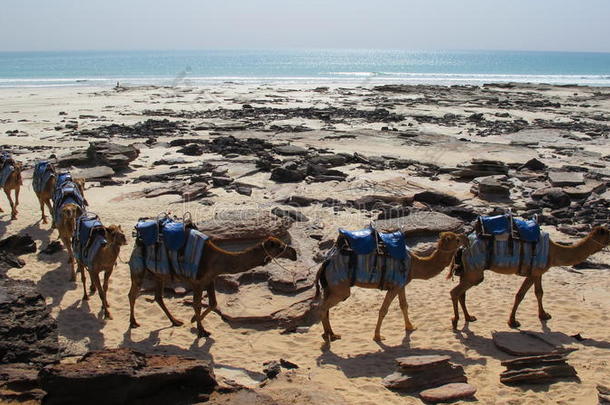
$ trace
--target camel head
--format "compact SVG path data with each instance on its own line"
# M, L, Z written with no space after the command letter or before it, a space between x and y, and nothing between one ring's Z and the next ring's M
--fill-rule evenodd
M82 213L82 209L78 206L74 204L65 204L61 209L62 218L64 222L68 225L70 229L74 229L76 220Z
M602 226L597 226L591 231L590 235L591 239L599 244L602 249L605 247L609 246L610 242L610 231L607 225Z
M460 247L468 245L468 240L466 236L462 234L458 234L451 232L442 232L440 236L438 243L438 249L441 251L453 252L457 251Z
M285 258L293 261L297 261L297 254L296 250L288 245L282 241L274 237L269 237L263 241L261 245L267 255L266 262L267 263L273 259L280 258Z
M123 246L127 245L127 241L124 233L120 225L111 225L105 228L106 234L106 238L110 244L119 246Z

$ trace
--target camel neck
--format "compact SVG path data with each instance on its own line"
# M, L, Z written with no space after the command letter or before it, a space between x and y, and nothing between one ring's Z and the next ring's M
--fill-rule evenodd
M568 245L560 245L550 240L550 250L549 252L550 266L569 266L581 263L586 260L589 256L602 250L604 246L592 238L592 234L587 236L574 244Z
M455 250L444 250L437 248L430 256L424 257L420 257L412 254L412 279L429 279L441 273L446 266L448 266L451 262L455 253Z

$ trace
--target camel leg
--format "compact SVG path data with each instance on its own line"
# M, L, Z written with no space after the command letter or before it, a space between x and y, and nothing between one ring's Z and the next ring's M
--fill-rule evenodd
M83 266L79 261L78 264L78 269L81 273L81 279L83 287L84 294L82 300L85 301L89 300L89 297L87 293L86 282L86 272Z
M13 200L10 194L10 190L4 189L5 193L9 201L10 206L11 210L11 219L13 219L13 220L17 218L16 214L17 214L15 205L14 204Z
M136 328L140 326L136 321L135 316L135 303L139 293L143 277L143 273L141 276L131 274L131 286L129 291L128 296L130 307L130 328Z
M47 218L45 214L45 202L42 200L44 199L39 198L39 202L41 211L41 220L43 224L47 224Z
M155 277L155 300L164 312L168 318L171 322L173 326L179 326L183 325L183 322L173 317L165 305L163 298L163 292L164 280L160 277ZM101 295L101 290L100 293Z
M71 276L70 277L70 281L75 281L76 279L76 275L74 262L74 258L71 241L67 238L61 237L62 242L63 244L66 248L68 253L68 257L67 262L70 267Z
M95 271L90 271L90 275L94 282L99 293L102 303L104 314L105 319L113 320L111 319L113 319L108 309L108 305L105 292L103 290L99 276L99 272Z
M398 293L397 289L388 290L380 308L378 318L377 324L375 329L374 340L378 341L385 340L380 334L381 327L383 320L387 313L390 305Z
M20 186L17 186L16 190L15 188L15 213L18 214L18 212L17 208L19 204L19 198L20 190Z
M538 305L538 309L539 319L544 321L551 319L551 315L544 310L542 302L543 295L543 291L541 279L542 276L535 276L534 279L535 294L537 299Z
M452 289L450 293L452 301L454 313L454 318L453 316L452 323L453 329L457 329L457 325L459 320L459 316L458 301L463 295L465 296L466 291L474 285L472 282L463 275L460 277L460 281L458 285Z
M333 291L329 285L323 301L320 307L321 318L324 330L323 338L328 341L340 340L341 336L334 333L331 326L329 316L329 309L348 298L350 294L349 287L345 287L345 291L341 292L341 288L337 288Z
M405 288L401 288L398 293L399 302L401 310L403 315L405 326L406 333L412 331L416 329L411 322L409 318L408 311L408 304L405 293Z
M208 306L200 316L199 320L203 321L206 316L217 308L217 301L215 293L215 286L213 281L207 285L206 291L208 298ZM196 322L197 319L195 315L191 320L191 322Z
M517 309L523 298L534 282L533 277L527 277L520 288L515 297L514 304L509 318L508 325L513 328L519 327L520 323L515 319L516 315Z
M111 268L108 270L104 271L104 275L103 288L104 293L106 296L108 291L109 285L109 280L112 273L112 268ZM107 307L109 308L110 307L109 303L107 303Z
M202 324L202 320L201 311L202 304L201 304L203 288L201 285L195 284L193 287L193 304L199 337L207 337L211 334L205 330Z
M461 307L464 314L465 321L468 322L473 322L477 320L476 316L471 316L468 312L466 304L466 291L464 291L464 292L459 298L459 302Z

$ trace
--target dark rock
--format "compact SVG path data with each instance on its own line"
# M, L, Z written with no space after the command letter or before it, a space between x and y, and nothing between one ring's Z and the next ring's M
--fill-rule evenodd
M237 193L248 196L251 196L252 192L252 188L251 187L239 185L236 189Z
M31 401L35 403L40 403L46 393L39 388L38 375L40 369L39 365L19 363L12 363L10 364L0 364L0 401L3 403L22 403L27 401Z
M119 169L124 169L128 167L129 163L136 159L139 155L139 150L131 145L126 146L103 141L101 142L91 142L87 152L91 160L96 164L109 166L116 170Z
M224 187L229 185L234 181L233 179L229 177L225 177L213 176L212 179L213 185L216 187Z
M273 169L271 175L271 180L282 183L293 182L300 182L304 180L306 176L306 171L302 169L297 168L295 164L289 164L284 166Z
M89 168L78 170L73 173L75 177L82 178L88 181L98 179L107 178L113 176L115 173L113 169L107 166L98 166L96 167Z
M0 241L0 250L6 252L11 253L15 255L20 255L24 254L33 253L37 251L36 245L34 241L30 236L26 234L27 235L12 235Z
M278 201L278 202L295 207L306 207L318 202L320 201L316 199L311 197L302 196L298 196L294 195L295 196L291 196L286 199Z
M309 163L326 167L333 167L342 166L347 163L347 156L338 154L334 154L332 155L326 155L316 156L308 159Z
M20 281L0 277L0 363L31 363L42 365L53 363L59 360L59 350L57 324L46 305L44 297L40 295L31 281Z
M449 364L450 357L445 355L420 355L418 356L410 356L398 358L396 360L397 366L402 369L411 371L420 370L431 368L436 366Z
M263 364L263 373L268 377L266 378L272 379L278 376L281 371L281 365L278 361L272 360L273 361L268 361L264 363Z
M473 159L470 165L460 165L458 170L452 172L451 175L456 178L467 179L472 179L478 177L482 177L496 175L508 175L508 167L503 162L480 159Z
M540 200L545 206L556 209L565 207L569 206L571 201L569 197L562 189L558 188L545 188L536 190L531 196L535 200Z
M192 143L187 145L182 148L178 149L178 152L190 156L199 156L203 155L204 151L203 147L201 145L194 143Z
M298 369L299 367L298 365L294 363L284 359L280 359L280 365L284 368L289 370L294 369Z
M573 378L577 376L576 370L571 366L567 364L567 358L564 354L558 353L551 353L549 354L524 357L503 361L502 365L507 367L507 370L501 373L500 377L500 381L505 384L515 385L518 384L533 384L553 382L565 378Z
M461 204L461 201L456 197L449 194L438 191L427 190L414 195L414 200L417 201L433 205L451 206L455 206Z
M45 248L41 250L41 254L42 253L50 255L60 252L62 248L61 242L57 241L51 241Z
M510 197L510 187L509 183L498 178L489 176L478 180L478 184L473 188L473 192L479 196L479 198L490 201L493 201L501 199L506 199Z
M282 217L287 217L297 222L306 222L310 220L306 217L306 216L299 212L295 210L287 209L283 209L278 207L274 207L271 212L279 217L284 218Z
M546 169L547 167L544 163L539 160L535 158L532 158L524 164L518 168L520 169L518 170L528 169L534 171L542 171Z
M41 386L47 393L44 404L81 404L85 399L88 404L120 404L143 403L159 404L164 403L184 403L201 402L215 389L216 383L212 367L209 362L177 356L161 355L147 355L125 348L120 348L88 353L75 364L60 364L46 367L40 373Z
M62 168L73 166L79 167L88 165L92 164L86 149L80 149L64 155L62 155L57 158L56 165L57 167Z
M449 383L451 384L446 384L439 387L425 390L418 395L425 401L436 403L441 402L449 402L461 399L472 398L476 393L476 387L466 383Z
M467 379L462 366L449 364L444 364L430 368L407 373L405 372L396 372L384 378L381 382L386 388L408 392L418 391L429 388L437 387L441 385L452 383L466 383Z
M187 163L187 162L184 158L178 157L174 157L172 158L164 158L153 162L153 165L158 166L166 165L171 166Z

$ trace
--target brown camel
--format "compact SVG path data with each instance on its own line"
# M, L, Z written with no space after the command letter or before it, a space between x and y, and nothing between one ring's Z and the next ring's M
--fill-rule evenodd
M465 237L451 232L443 232L440 236L437 247L432 254L426 257L420 257L411 253L410 279L429 279L441 273L452 261L456 252L466 241ZM350 296L350 280L348 276L344 282L332 286L325 277L325 264L323 264L318 273L316 287L316 296L319 297L321 285L324 290L324 298L319 308L319 312L324 329L323 338L328 341L334 341L342 337L334 333L329 320L329 311L332 307L345 300ZM406 284L389 288L380 309L374 336L375 341L384 340L380 333L382 323L391 303L397 295L405 324L405 330L409 332L415 329L408 316L408 304L406 299L405 290ZM363 283L356 281L354 285L361 288L378 289L379 283Z
M210 336L202 324L203 319L212 311L216 309L217 304L214 286L214 279L221 274L235 274L244 272L256 267L265 265L277 258L285 258L296 261L297 257L296 251L277 238L270 237L256 245L241 252L231 252L221 249L213 241L207 241L199 267L196 278L194 279L174 275L175 278L188 285L193 289L193 304L195 314L190 322L196 322L199 336ZM183 322L173 317L165 305L163 299L163 287L166 280L171 279L171 275L155 273L149 270L148 272L153 275L155 282L155 300L174 326L181 326ZM136 321L134 312L135 302L145 275L148 271L143 271L136 274L132 270L131 275L131 288L128 295L130 304L130 327L134 328L140 326ZM209 306L201 313L203 289L207 291ZM142 249L138 245L133 249Z
M71 274L70 281L75 281L76 279L74 256L72 246L72 239L75 227L76 219L83 214L83 208L76 204L72 203L67 203L60 207L60 219L59 223L55 224L59 234L59 236L63 244L66 248L68 252L68 258L67 262L70 266Z
M11 219L17 219L18 212L17 207L19 204L19 198L20 188L23 184L22 177L21 173L23 168L22 163L18 162L14 162L13 166L14 170L8 177L3 187L5 193L9 201L11 209ZM10 194L10 190L14 190L15 198L14 202ZM3 212L2 208L0 208L0 212Z
M112 225L104 228L107 244L99 249L93 260L93 267L86 267L82 261L77 260L78 270L81 274L81 278L84 292L83 300L89 300L86 287L86 278L85 269L89 272L91 279L91 294L98 290L103 307L105 319L113 319L108 309L110 306L107 300L107 295L109 280L120 252L121 247L127 244L125 236L120 226ZM99 275L104 270L104 281L102 286Z
M45 214L44 208L45 204L48 208L51 215L53 214L53 210L51 204L52 199L56 186L56 177L51 177L41 192L37 194L42 214L41 219L44 224L48 223L47 218ZM85 178L75 178L71 181L76 185L82 196L85 202L85 206L87 204L84 192L85 188Z
M610 232L606 226L597 226L586 237L571 245L561 245L549 240L548 262L546 267L539 269L535 268L525 279L516 295L508 323L509 327L519 327L520 323L516 319L517 308L531 286L535 285L535 292L538 304L538 311L539 319L543 321L550 319L551 315L544 310L542 302L543 292L541 277L549 268L556 266L571 266L582 262L591 255L607 247L610 241ZM469 270L465 269L460 276L460 283L450 291L454 312L454 317L451 322L455 330L459 319L458 299L462 308L466 322L476 322L476 317L470 315L466 306L466 292L470 288L481 283L484 278L484 270ZM518 269L492 266L488 269L497 273L510 275L518 274Z

